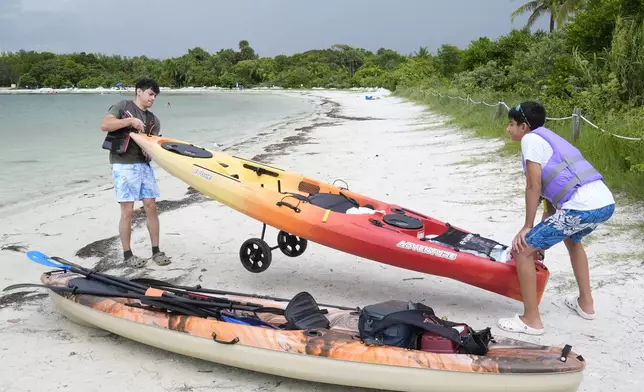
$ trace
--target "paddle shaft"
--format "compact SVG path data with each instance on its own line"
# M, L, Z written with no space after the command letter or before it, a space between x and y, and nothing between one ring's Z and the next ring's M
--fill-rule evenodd
M211 289L207 289L199 287L181 286L158 280L149 278L138 278L132 280L139 282L147 282L148 285L153 286L157 286L160 288L167 287L182 290L186 292L202 293L222 295L230 295L251 297L254 298L271 300L283 302L290 302L290 299L254 294L242 293ZM337 305L319 303L320 306L336 308L342 310L356 310L356 308Z

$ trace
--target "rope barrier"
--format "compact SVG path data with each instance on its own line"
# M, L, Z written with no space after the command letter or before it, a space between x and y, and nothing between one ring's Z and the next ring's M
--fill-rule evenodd
M570 116L564 117L546 117L546 120L553 121L564 121L579 118L594 128L612 136L620 139L632 141L643 141L644 138L629 137L616 134L607 131L593 123L582 115L580 114L579 109L576 109ZM482 104L491 107L504 106L507 110L511 110L507 103L500 101L495 104L491 104L484 101L474 101L469 95L465 98L458 96L452 96L438 92L423 90L414 88L413 91L428 93L435 97L445 97L451 100L459 99L459 100L475 104ZM573 136L578 136L579 128L575 131L573 128ZM579 123L575 124L573 122L573 127L579 127Z

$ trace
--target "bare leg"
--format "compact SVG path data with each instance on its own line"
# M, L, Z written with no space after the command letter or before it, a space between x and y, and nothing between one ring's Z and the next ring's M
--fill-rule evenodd
M531 246L527 246L521 253L515 255L515 259L524 307L524 314L520 317L526 325L538 329L544 328L540 315L538 306L537 285L536 272L534 258L535 248Z
M153 247L159 247L159 236L160 227L157 208L155 199L143 199L143 204L146 215L147 227L149 232L151 243Z
M123 251L125 252L130 250L131 238L131 234L132 228L131 228L133 213L133 202L121 202L121 215L119 225L119 232Z
M584 312L588 314L594 314L594 303L591 292L588 259L582 244L580 243L575 243L569 238L564 241L569 253L574 274L579 288L579 305Z

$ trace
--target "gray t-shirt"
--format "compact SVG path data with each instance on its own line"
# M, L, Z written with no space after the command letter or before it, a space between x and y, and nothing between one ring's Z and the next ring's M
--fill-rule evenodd
M128 101L126 100L122 100L109 108L108 112L119 119L130 117L125 114L126 109L126 105L129 106L129 110L133 117L140 119L145 125L150 134L157 135L159 134L161 125L158 117L148 110L147 113L147 122L146 119L146 111L144 111L134 104L127 105ZM148 162L140 147L133 140L129 140L127 150L122 155L115 152L110 152L109 158L110 160L110 164L117 163L143 163Z

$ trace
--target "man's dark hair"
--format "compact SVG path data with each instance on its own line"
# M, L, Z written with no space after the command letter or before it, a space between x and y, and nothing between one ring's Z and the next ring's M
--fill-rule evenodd
M140 79L136 82L135 89L142 89L140 90L145 91L148 89L152 89L153 92L157 95L159 94L160 90L158 85L157 82L152 79L148 78L143 78L141 79Z
M545 108L539 103L532 101L527 101L517 105L509 110L508 115L509 119L513 119L518 123L516 124L526 123L531 130L537 129L545 124L546 116Z

